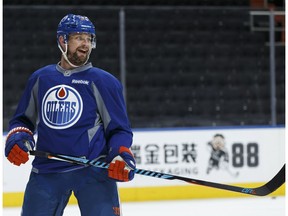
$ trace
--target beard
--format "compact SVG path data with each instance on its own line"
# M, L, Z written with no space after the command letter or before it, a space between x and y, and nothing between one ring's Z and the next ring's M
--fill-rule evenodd
M89 57L88 52L84 55L79 56L77 53L77 50L73 53L68 50L67 57L69 61L73 64L77 66L81 66L85 64L87 61Z

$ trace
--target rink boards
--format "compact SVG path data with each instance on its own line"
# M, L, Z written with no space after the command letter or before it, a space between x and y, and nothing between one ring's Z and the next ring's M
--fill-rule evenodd
M203 180L247 187L257 187L269 181L279 170L285 162L285 131L284 127L215 127L213 128L173 128L161 129L133 130L134 134L132 150L135 156L138 168L176 175ZM169 180L159 179L147 176L136 175L132 182L124 183L119 183L119 192L122 201L167 200L174 199L213 198L248 196L241 194L202 186L198 186L175 180ZM30 163L20 167L13 166L4 158L3 165L3 206L18 206L22 203L25 186L28 179L31 167ZM272 196L284 195L285 191L284 185L281 188L273 193ZM221 151L215 152L211 147L211 143L221 144ZM70 203L77 203L73 195L70 200Z

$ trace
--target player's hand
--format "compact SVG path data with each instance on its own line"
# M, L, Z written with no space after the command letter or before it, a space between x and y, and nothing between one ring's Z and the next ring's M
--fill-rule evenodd
M108 176L119 181L123 181L124 182L132 180L134 177L136 167L136 163L133 154L127 147L121 146L119 149L115 150L111 149L107 157L107 162L111 162L110 163L108 170Z
M20 166L21 164L25 164L29 159L28 151L33 149L35 145L35 142L33 137L33 133L28 129L23 127L19 127L12 130L8 133L5 146L5 155L10 162L15 165Z

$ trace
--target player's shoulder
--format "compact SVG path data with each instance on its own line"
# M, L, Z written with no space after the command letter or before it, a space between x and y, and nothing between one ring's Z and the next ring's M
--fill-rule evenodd
M116 77L107 71L103 69L96 67L91 67L90 73L91 72L92 74L93 72L95 76L102 78L112 79L116 79Z
M96 67L92 67L89 71L90 74L91 72L91 77L93 77L93 80L98 83L107 84L111 85L112 83L116 84L120 84L120 81L112 74L108 72L103 69Z
M51 74L51 72L55 71L56 73L56 64L51 64L40 68L34 72L31 76L31 78L40 77L38 76L43 76Z
M29 83L35 83L40 77L45 76L51 75L51 71L55 71L56 69L56 64L52 65L48 65L40 68L32 73L29 78Z

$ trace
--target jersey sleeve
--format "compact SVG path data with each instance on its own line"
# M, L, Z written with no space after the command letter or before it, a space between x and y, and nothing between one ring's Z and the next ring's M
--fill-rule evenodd
M132 139L133 135L131 130L129 121L126 109L126 107L123 95L123 89L121 83L115 79L110 85L106 84L96 85L94 82L92 85L97 104L98 110L104 125L105 135L107 142L108 148L112 147L117 148L121 146L124 146L128 148L132 145Z
M34 132L35 132L36 123L38 114L37 113L37 99L38 79L34 76L32 75L29 79L26 86L21 98L18 104L18 106L14 115L10 121L9 124L9 130L10 130L16 127L25 127L29 129Z

